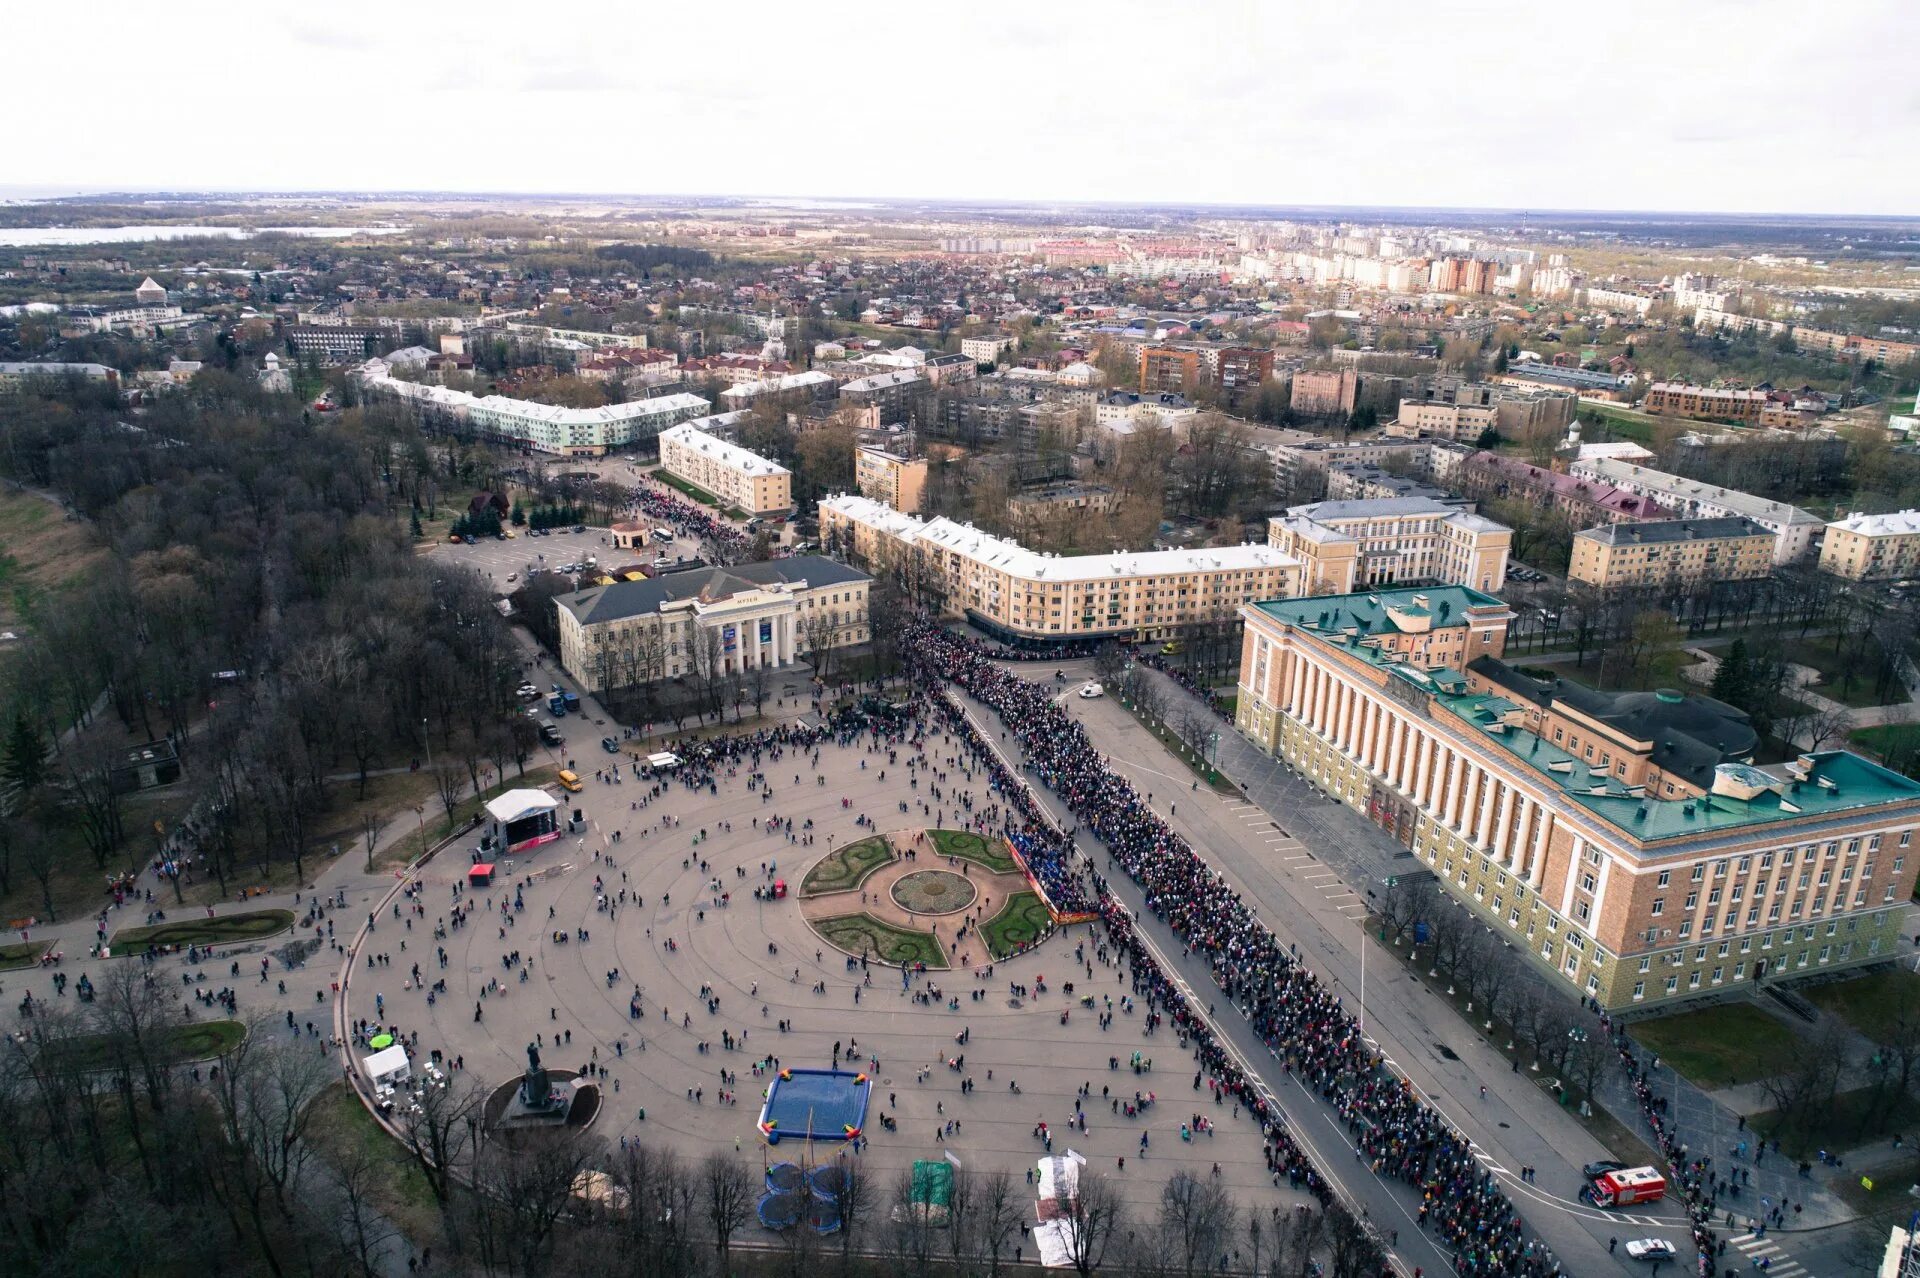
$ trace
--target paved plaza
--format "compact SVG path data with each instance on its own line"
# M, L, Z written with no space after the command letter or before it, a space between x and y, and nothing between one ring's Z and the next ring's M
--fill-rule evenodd
M850 1058L876 1078L862 1160L881 1177L950 1151L967 1166L1023 1172L1045 1149L1034 1128L1047 1123L1056 1153L1072 1147L1095 1169L1115 1173L1139 1211L1151 1212L1164 1179L1180 1166L1204 1175L1218 1162L1224 1182L1243 1203L1289 1203L1296 1197L1272 1186L1254 1126L1194 1087L1193 1060L1168 1029L1144 1034L1123 973L1100 962L1090 926L1066 928L1020 958L988 966L982 947L943 924L952 969L918 977L834 951L809 928L796 892L777 900L753 891L781 878L794 885L816 858L868 834L857 817L961 825L957 804L978 781L943 763L910 789L904 744L890 765L886 751L825 743L813 761L794 752L766 764L764 785L721 771L711 792L585 772L586 791L562 798L585 817L583 830L525 855L501 860L493 887L456 893L470 862L462 844L449 848L419 873L419 895L388 904L364 941L347 997L346 1021L371 1020L417 1038L419 1054L438 1049L490 1085L517 1075L536 1035L554 1067L604 1070L605 1107L594 1131L612 1145L624 1136L695 1155L738 1143L743 1157L761 1158L755 1122L768 1076L754 1067L770 1055L782 1066L825 1067ZM436 942L434 931L458 902L472 905L467 922ZM1161 1098L1136 1118L1115 1112L1140 1092ZM909 868L940 868L946 860L924 849ZM943 761L956 747L934 737L926 753ZM1086 1131L1071 1130L1083 1086ZM1136 1052L1154 1065L1151 1073L1131 1069ZM1190 1123L1198 1112L1214 1127L1202 1135Z

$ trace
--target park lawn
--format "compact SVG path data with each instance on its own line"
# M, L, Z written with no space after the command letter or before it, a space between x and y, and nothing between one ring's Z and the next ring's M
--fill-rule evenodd
M1788 1065L1800 1041L1784 1023L1748 1004L1730 1004L1705 1008L1633 1024L1629 1033L1645 1048L1705 1091L1754 1082L1775 1075Z
M944 949L938 939L930 933L901 929L868 914L858 913L817 920L812 923L814 930L837 947L856 956L870 956L882 962L900 966L919 963L931 968L945 969L947 965Z
M718 509L724 504L717 496L663 469L658 469L650 473L651 477L659 482L677 490L697 502Z
M486 802L511 789L538 788L555 777L558 769L550 764L534 768L457 802L450 823L429 777L427 794L414 802L421 804L421 812L404 814L413 818L415 826L376 854L373 864L376 870L409 865L445 837L468 826ZM424 772L410 775L428 776Z
M344 1083L334 1082L312 1101L307 1138L321 1158L336 1168L349 1166L362 1155L375 1170L370 1197L377 1208L398 1226L416 1248L437 1245L441 1237L441 1217L431 1189L422 1171Z
M1023 890L1008 898L1001 909L981 927L981 934L993 959L1000 960L1035 942L1046 934L1052 923L1051 915L1038 893Z
M0 629L16 629L36 599L67 587L89 575L107 556L94 525L66 515L59 505L33 492L17 490L0 492Z
M941 855L965 860L979 865L993 873L1015 873L1020 868L999 838L990 839L969 831L933 829L928 832L930 840Z
M1855 678L1849 688L1841 689L1839 678L1839 662L1832 648L1825 641L1816 639L1795 639L1783 645L1782 655L1787 661L1816 670L1821 676L1820 681L1812 686L1812 690L1827 698L1852 707L1869 707L1885 704L1874 692L1869 678Z
M1884 760L1890 754L1911 754L1916 744L1920 744L1920 724L1912 723L1874 725L1854 730L1850 735L1850 741Z
M110 946L121 958L148 945L196 945L233 943L262 939L290 929L295 925L293 912L282 909L267 909L205 918L170 921L154 925L121 929L111 937Z
M896 858L896 854L884 836L873 835L832 851L806 873L802 881L799 895L809 897L853 891L873 873Z
M246 1037L246 1025L234 1019L202 1022L188 1022L167 1027L159 1032L153 1049L156 1058L165 1063L183 1063L210 1059L231 1051ZM57 1055L64 1066L82 1069L102 1069L114 1064L113 1035L84 1035L51 1043L47 1050Z
M1778 1110L1771 1110L1748 1116L1748 1126L1763 1136L1780 1140L1786 1153L1795 1158L1805 1157L1822 1148L1832 1151L1844 1151L1872 1142L1877 1145L1884 1136L1907 1129L1920 1115L1920 1100L1908 1097L1888 1116L1876 1126L1868 1127L1868 1116L1872 1113L1873 1097L1871 1087L1840 1092L1830 1105L1822 1107L1818 1117L1817 1130L1811 1133L1795 1133L1782 1127Z
M1868 1039L1882 1043L1894 1037L1895 1012L1901 992L1920 993L1920 975L1903 968L1895 967L1866 975L1806 988L1801 991L1819 1007L1845 1020Z
M39 959L51 946L51 941L35 941L31 942L0 945L0 971L33 967Z

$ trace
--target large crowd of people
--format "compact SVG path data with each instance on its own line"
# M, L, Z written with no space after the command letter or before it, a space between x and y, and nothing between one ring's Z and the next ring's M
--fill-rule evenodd
M995 712L1021 742L1025 771L1059 796L1079 824L1104 842L1112 861L1142 888L1147 907L1209 963L1215 978L1289 1070L1343 1115L1358 1149L1376 1171L1407 1182L1420 1194L1420 1222L1450 1250L1458 1273L1546 1278L1562 1268L1544 1244L1528 1237L1521 1219L1495 1178L1476 1162L1467 1139L1430 1108L1367 1047L1352 1015L1181 836L1172 831L1131 784L1111 771L1077 722L1055 702L1052 691L994 664L996 650L922 622L901 647L926 683L950 682ZM1330 1202L1333 1189L1291 1136L1257 1080L1243 1071L1140 942L1131 913L1095 875L1095 893L1111 937L1127 954L1136 989L1194 1044L1208 1072L1263 1124L1274 1172Z
M745 534L711 511L661 488L642 487L634 490L629 513L643 514L652 520L671 525L676 532L695 535L716 546L743 552L750 542Z

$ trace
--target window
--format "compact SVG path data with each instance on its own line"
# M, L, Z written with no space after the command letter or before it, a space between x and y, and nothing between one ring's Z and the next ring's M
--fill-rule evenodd
M1693 910L1698 904L1698 892L1691 892L1686 895L1684 908L1689 911Z
M1656 886L1663 888L1668 886L1670 881L1670 871L1662 871L1657 875Z
M1644 999L1645 987L1645 981L1639 981L1634 984L1632 996L1635 1000Z
M1665 992L1670 995L1677 992L1679 976L1670 976L1666 979L1665 988Z
M1639 959L1637 970L1642 973L1649 971L1651 962L1650 957L1643 956Z
M1661 916L1664 912L1664 898L1656 898L1652 903L1650 911L1650 916Z

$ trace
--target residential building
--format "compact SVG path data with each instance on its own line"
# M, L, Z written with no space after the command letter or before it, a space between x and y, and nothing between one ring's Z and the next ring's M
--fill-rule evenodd
M1660 382L1650 386L1645 399L1645 412L1699 419L1752 423L1757 423L1770 398L1766 390Z
M939 354L929 356L920 367L921 373L935 389L956 382L975 380L979 374L977 362L962 354Z
M1393 472L1379 466L1358 462L1344 462L1327 467L1327 499L1338 501L1362 501L1404 498L1422 498L1460 509L1473 509L1474 502L1410 475Z
M929 464L926 457L911 458L876 447L858 446L855 452L855 484L862 495L906 513L917 513L923 497Z
M882 425L902 424L913 418L915 401L931 393L932 385L918 369L903 369L857 379L840 386L839 397L844 401L861 405L872 405L878 410Z
M1622 522L1581 530L1573 539L1568 579L1607 589L1657 586L1676 581L1731 581L1764 578L1773 571L1774 531L1743 517Z
M124 330L140 336L195 322L197 318L186 316L180 306L169 301L166 291L148 277L134 293L134 301L130 304L70 307L60 315L59 330L64 337Z
M1601 310L1645 316L1659 299L1657 293L1628 288L1611 288L1589 285L1584 291L1584 299L1587 305Z
M354 362L374 356L386 335L381 329L338 325L292 327L286 331L286 339L293 354L299 358L313 357L330 364Z
M1226 622L1249 600L1299 593L1300 561L1269 547L1253 545L1076 556L1047 556L949 519L922 521L862 496L842 495L823 499L819 508L822 544L875 570L897 572L920 598L1003 639L1043 643L1075 642L1094 637L1125 637L1140 641L1168 640L1196 626Z
M960 352L980 364L996 363L1001 353L1012 349L1015 345L1015 338L1005 334L988 334L961 339Z
M1358 383L1358 372L1350 366L1337 369L1301 369L1294 372L1291 379L1290 402L1291 411L1302 416L1322 418L1343 418L1351 416L1355 406Z
M0 362L0 392L12 392L24 389L34 382L44 380L51 382L74 378L103 381L117 387L119 380L118 370L98 363L72 362Z
M1102 515L1113 509L1118 497L1114 489L1103 484L1064 480L1045 483L1013 494L1008 500L1007 515L1016 536L1028 535L1051 519L1068 518L1078 520L1091 516Z
M737 383L720 392L719 399L726 410L743 410L759 399L770 398L779 403L832 399L838 395L838 382L826 372L811 370L806 372Z
M1397 429L1450 440L1476 440L1488 430L1497 430L1498 411L1491 405L1402 400L1398 409Z
M1479 496L1517 497L1537 502L1548 508L1565 510L1576 523L1585 524L1643 521L1665 518L1669 512L1651 499L1615 485L1572 474L1565 474L1482 450L1474 455L1462 469L1457 482L1464 489Z
M1125 434L1142 428L1163 427L1178 432L1190 424L1198 414L1197 406L1182 396L1168 393L1145 395L1122 391L1108 391L1094 398L1095 424L1103 430L1118 434Z
M1777 539L1774 554L1775 564L1788 564L1802 557L1811 547L1812 539L1825 525L1818 517L1800 508L1730 489L1723 488L1622 461L1594 457L1573 462L1568 470L1572 476L1620 488L1652 500L1677 516L1711 518L1746 517L1774 532Z
M1202 383L1202 360L1200 350L1187 348L1149 346L1139 352L1139 390L1143 395L1164 393L1187 394L1197 391Z
M1886 514L1853 514L1827 525L1818 561L1820 570L1856 581L1906 578L1920 575L1920 510L1908 510Z
M662 469L715 497L723 508L735 508L757 515L789 511L793 506L790 470L749 450L721 439L688 423L662 431L659 437Z
M401 399L438 423L497 443L559 456L599 456L615 448L650 441L668 427L705 415L712 405L706 400L690 394L676 394L595 408L568 408L497 395L477 396L468 392L394 378L386 361L371 358L352 373L366 394Z
M1426 497L1414 496L1358 501L1324 501L1291 507L1285 516L1269 519L1269 545L1301 560L1307 594L1345 594L1364 589L1428 582L1467 585L1491 594L1504 588L1513 530L1479 515Z
M1883 963L1900 951L1902 918L1920 866L1911 843L1920 819L1920 784L1844 751L1810 752L1768 771L1751 764L1759 739L1743 712L1710 699L1671 691L1608 693L1527 676L1501 662L1511 610L1490 595L1455 586L1258 603L1246 607L1236 726L1255 744L1393 834L1478 921L1575 993L1616 1011L1750 989L1755 981Z
M791 667L816 647L849 648L869 641L869 576L821 556L800 556L732 567L671 572L641 581L621 581L555 598L561 665L586 690L597 693L693 675L698 677Z

